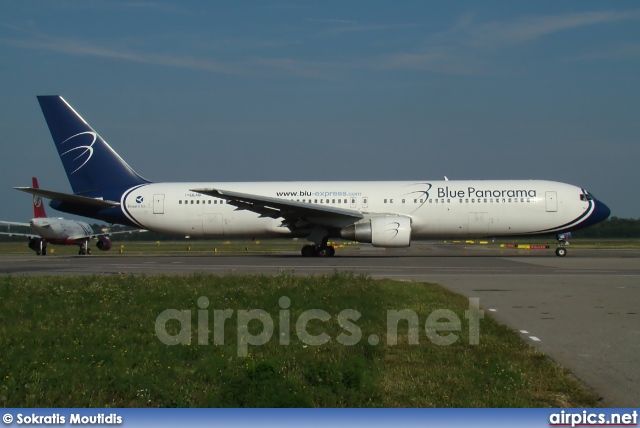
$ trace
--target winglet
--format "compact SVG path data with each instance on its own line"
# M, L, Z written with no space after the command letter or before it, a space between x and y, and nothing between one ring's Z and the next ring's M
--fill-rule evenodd
M47 218L41 195L33 194L33 195L34 218ZM32 177L32 189L39 189L38 181L36 177Z

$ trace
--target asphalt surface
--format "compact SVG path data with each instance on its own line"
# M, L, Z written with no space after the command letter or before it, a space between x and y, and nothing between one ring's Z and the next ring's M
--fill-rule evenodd
M343 270L368 273L374 277L434 282L469 297L479 297L482 309L521 334L524 339L570 370L603 397L605 405L613 407L640 407L640 262L640 250L581 250L571 248L566 258L554 257L552 250L501 250L477 247L438 245L414 245L411 249L391 250L364 248L359 251L338 252L334 258L302 258L296 252L267 255L116 255L70 256L0 255L0 275L170 274L207 273L275 273L287 271L297 274L317 274Z

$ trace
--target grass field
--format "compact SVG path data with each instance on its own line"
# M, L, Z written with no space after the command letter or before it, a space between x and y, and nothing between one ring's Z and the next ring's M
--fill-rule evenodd
M581 386L570 374L521 340L518 334L486 317L480 321L480 344L469 344L469 321L463 316L470 304L465 298L432 284L376 280L363 276L336 273L328 276L302 277L285 274L277 276L188 276L0 277L0 401L4 407L215 407L219 406L282 407L308 406L365 407L589 407L597 405L597 398ZM239 310L262 309L274 319L274 336L262 346L249 345L247 357L238 356ZM156 337L156 319L166 309L191 310L191 344L165 345ZM435 345L425 334L425 320L435 309L451 309L461 321L458 341L448 346ZM406 321L399 324L397 346L388 344L386 310L412 309L420 319L418 344L410 344ZM327 321L313 320L308 323L309 334L327 333L332 340L322 345L307 344L296 332L296 320L308 309L323 309L332 316ZM352 347L338 343L339 335L353 333L339 324L336 315L345 309L356 309L362 316L355 321L363 337ZM220 331L215 329L215 310L232 309L233 314ZM198 330L198 317L207 313L209 336ZM175 319L165 325L170 334L186 333ZM284 321L282 297L290 298L289 329ZM259 335L263 325L256 319L247 325L250 334ZM282 346L278 338L290 330L290 343ZM371 346L367 339L372 334L378 334L381 343ZM215 338L224 337L224 344L213 345ZM207 296L209 305L199 299Z

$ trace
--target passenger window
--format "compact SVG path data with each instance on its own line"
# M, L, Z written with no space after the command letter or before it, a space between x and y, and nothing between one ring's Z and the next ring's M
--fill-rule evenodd
M179 200L179 204L182 204L182 200Z

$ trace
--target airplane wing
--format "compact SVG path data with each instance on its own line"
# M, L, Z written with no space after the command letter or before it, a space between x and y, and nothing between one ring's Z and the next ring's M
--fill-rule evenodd
M191 191L227 200L229 204L235 206L240 210L247 210L257 213L262 217L279 218L284 218L283 226L294 228L311 224L332 228L348 226L364 218L359 211L276 198L211 188L202 188L200 189L191 189Z
M105 232L97 234L93 234L88 236L90 238L98 238L107 236L118 235L126 234L141 233L148 232L148 230L140 229L134 229L130 230L123 231L109 232Z
M64 193L29 187L15 187L15 189L28 193L46 198L75 204L79 204L105 208L120 206L120 202L106 200L98 198L93 198L77 195Z
M114 235L130 234L148 232L148 230L138 229L134 229L132 230L112 232L104 232L95 234L83 235L73 235L68 237L70 240L75 240L98 239L102 237L106 237Z

